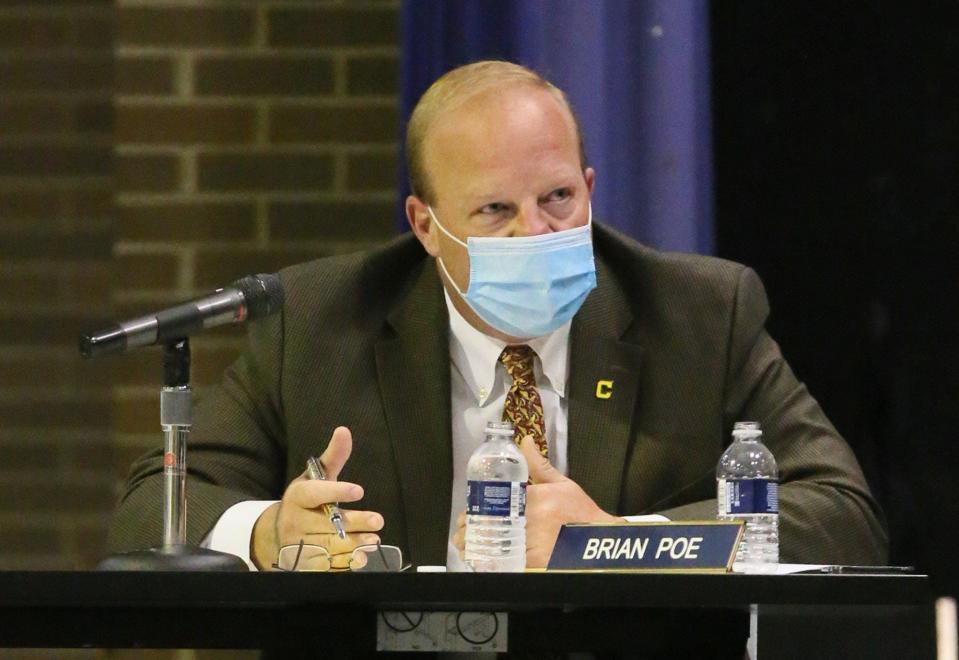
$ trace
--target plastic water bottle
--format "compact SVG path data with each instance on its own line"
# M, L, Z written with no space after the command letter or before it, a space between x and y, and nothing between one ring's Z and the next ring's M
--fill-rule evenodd
M733 441L720 458L717 469L718 520L746 520L746 527L733 566L734 572L757 573L774 573L779 560L778 505L778 471L774 457L762 441L762 432L758 422L737 422L732 433Z
M513 440L514 430L510 422L489 422L485 431L485 440L470 457L467 469L467 516L464 561L470 569L477 572L499 572L524 571L526 563L525 508L528 467L525 458Z

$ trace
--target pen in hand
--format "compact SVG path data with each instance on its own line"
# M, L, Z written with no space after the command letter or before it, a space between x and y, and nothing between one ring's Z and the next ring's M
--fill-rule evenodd
M336 531L340 539L346 539L346 533L343 526L341 513L336 503L330 503L322 505ZM307 472L310 480L328 480L319 460L314 457L307 458Z

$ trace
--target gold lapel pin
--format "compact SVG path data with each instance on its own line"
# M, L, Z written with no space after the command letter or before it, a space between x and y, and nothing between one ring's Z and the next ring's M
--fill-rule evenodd
M609 399L612 395L614 380L599 380L596 385L595 396L600 399Z

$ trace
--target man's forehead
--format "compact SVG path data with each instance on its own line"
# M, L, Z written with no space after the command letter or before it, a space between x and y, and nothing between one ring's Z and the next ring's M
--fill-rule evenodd
M481 172L494 178L500 173L507 177L516 164L517 155L560 154L569 162L564 168L578 171L579 163L578 142L575 125L569 112L547 89L527 87L502 90L492 90L467 98L438 117L430 127L424 143L427 166L432 180L437 183L449 172ZM478 194L483 194L484 183L477 182L476 186L468 186Z
M575 125L569 111L548 89L527 85L511 85L504 88L487 88L451 104L449 108L437 114L426 135L427 142L435 142L444 138L458 138L472 134L488 139L492 139L507 130L513 125L536 118L543 122L548 118L558 119L568 126L575 138Z

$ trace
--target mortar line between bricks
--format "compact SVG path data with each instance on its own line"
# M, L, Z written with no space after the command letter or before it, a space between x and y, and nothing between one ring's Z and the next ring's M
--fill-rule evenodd
M266 53L269 48L269 24L268 9L264 2L258 2L255 6L253 45L253 49L257 52Z

